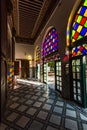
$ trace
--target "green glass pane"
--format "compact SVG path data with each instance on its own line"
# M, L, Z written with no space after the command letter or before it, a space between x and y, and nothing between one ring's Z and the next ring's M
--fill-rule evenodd
M80 22L82 18L82 16L78 16L77 22L80 23Z
M75 65L75 60L72 61L72 66Z
M80 60L78 60L80 59L76 60L76 65L80 65Z
M75 33L74 29L73 31L72 29L72 33L71 37L73 37Z
M81 39L82 38L84 37L80 35L79 35L77 40Z
M84 27L86 27L87 29L87 20L84 25Z
M85 0L84 4L82 5L87 6L87 0Z

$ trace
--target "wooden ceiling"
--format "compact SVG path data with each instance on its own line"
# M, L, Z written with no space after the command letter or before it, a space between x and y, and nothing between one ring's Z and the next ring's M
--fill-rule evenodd
M46 23L48 19L52 13L56 6L60 0L12 0L13 6L13 14L14 26L16 30L16 41L20 43L21 42L26 43L33 44L35 40L40 33L42 29Z

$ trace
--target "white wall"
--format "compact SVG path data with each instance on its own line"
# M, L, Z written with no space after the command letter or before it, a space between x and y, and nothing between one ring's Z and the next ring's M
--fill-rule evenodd
M30 45L26 44L16 43L15 46L15 59L28 59L28 56L31 55L33 60L34 50L34 45Z

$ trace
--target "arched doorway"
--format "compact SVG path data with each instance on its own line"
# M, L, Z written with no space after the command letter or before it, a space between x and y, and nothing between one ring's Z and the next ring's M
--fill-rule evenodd
M84 107L87 107L87 0L83 1L82 3L82 1L78 2L81 4L79 6L77 3L77 8L75 9L76 11L73 16L73 21L70 23L72 23L69 30L66 31L71 33L66 33L69 34L69 37L67 37L67 41L68 39L70 43L68 44L70 53L70 62L71 70L70 68L71 78L71 98L78 103Z
M42 54L43 70L43 82L49 85L49 87L50 85L52 89L55 89L61 92L62 90L62 83L61 68L61 63L60 58L58 52L59 45L58 40L58 35L57 30L53 27L51 27L47 32L45 35L42 45Z
M40 66L41 68L40 62L40 58L41 60L40 55L40 47L37 47L36 50L35 60L36 62L36 76L35 76L37 80L41 81L40 80Z

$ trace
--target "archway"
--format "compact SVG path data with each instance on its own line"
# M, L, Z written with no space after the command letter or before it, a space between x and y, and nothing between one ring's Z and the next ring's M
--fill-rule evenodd
M58 35L57 31L54 27L50 26L52 27L49 27L44 37L44 39L42 45L42 55L43 71L43 79L44 83L49 84L47 85L51 86L52 89L55 89L61 92L62 90L62 84L61 69L61 63L60 58L58 52L59 44L58 39Z
M76 12L74 12L73 17L72 16L73 21L71 21L71 26L69 23L70 23L70 18L69 21L68 26L69 24L70 26L67 27L67 46L69 46L70 58L70 62L71 70L70 68L71 78L71 98L78 103L84 107L86 107L87 105L87 73L86 75L87 71L87 0L83 0L85 1L79 1L79 3L76 3L75 7L74 8Z
M40 58L41 60L40 55L40 47L37 46L36 48L35 55L35 64L36 68L35 75L36 79L40 81L40 66L41 68L40 63Z

